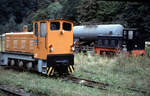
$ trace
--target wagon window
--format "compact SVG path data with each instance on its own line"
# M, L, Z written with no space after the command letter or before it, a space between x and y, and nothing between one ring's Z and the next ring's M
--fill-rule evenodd
M100 40L102 39L98 40L98 46L102 46L102 40Z
M69 23L65 23L64 21L63 26L63 30L70 31L71 31L72 27L71 29L71 24Z
M40 37L45 37L46 35L46 31L47 27L46 29L46 23L45 22L41 22L40 25Z
M115 40L111 40L111 45L114 46L115 46Z
M117 47L118 43L118 40L115 40L115 44Z
M58 22L51 22L50 29L53 30L59 30L60 28L60 23Z
M38 25L39 24L35 23L35 36L38 37Z
M102 39L102 43L103 47L105 44L104 43L104 39Z
M105 45L108 45L108 40L105 40Z
M128 36L129 39L133 39L133 31L129 31Z

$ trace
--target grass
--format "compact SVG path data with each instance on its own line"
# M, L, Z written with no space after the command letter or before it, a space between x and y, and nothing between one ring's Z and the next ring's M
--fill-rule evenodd
M5 96L7 96L3 94L5 93L2 91L0 91L0 96Z
M76 76L89 79L97 81L107 82L108 83L122 86L123 87L128 87L133 88L131 87L138 88L143 88L149 90L150 86L150 78L149 73L150 71L150 67L149 63L150 61L148 57L121 57L123 56L108 58L110 57L102 57L98 55L93 56L89 55L77 54L75 56L75 72L72 74ZM144 94L131 91L124 89L118 89L115 86L110 88L106 91L90 88L69 82L63 82L60 80L54 80L54 79L39 75L34 73L26 72L20 72L9 69L5 70L4 68L0 67L0 84L7 84L14 85L20 88L23 88L25 91L30 92L34 94L39 94L42 96L94 96L149 96L149 94Z
M0 84L5 84L14 85L20 88L22 88L27 92L34 93L32 94L37 94L41 96L107 96L111 94L113 94L110 96L120 96L121 92L117 91L116 92L109 90L110 91L105 91L101 90L101 91L97 89L90 88L76 84L74 84L70 82L63 82L59 80L55 80L51 78L43 77L45 76L40 76L40 75L28 72L19 72L12 70L4 70L4 69L0 67L1 72L0 73ZM130 94L130 93L131 92L127 93Z
M75 57L75 64L76 72L72 74L79 77L86 78L97 81L106 82L114 85L118 85L122 87L137 88L148 90L150 89L150 58L146 56L144 57L136 57L132 56L128 57L123 56L113 57L112 58L108 57L102 57L98 55L94 56L90 55L90 54L86 56L82 54L77 54Z
M3 51L4 51L4 40L1 40L2 38L0 35L0 52ZM1 45L2 43L3 45L2 47Z
M77 84L73 84L70 82L63 82L59 80L55 80L51 78L47 78L43 76L40 76L40 75L28 72L20 72L12 70L5 70L2 68L0 68L1 72L0 73L0 84L5 84L14 85L20 88L22 88L27 92L34 93L32 94L37 94L41 96L133 96L137 95L138 96L142 96L137 94L139 93L132 92L124 89L120 90L120 89L111 88L107 91L99 90L95 88L95 89L82 86Z

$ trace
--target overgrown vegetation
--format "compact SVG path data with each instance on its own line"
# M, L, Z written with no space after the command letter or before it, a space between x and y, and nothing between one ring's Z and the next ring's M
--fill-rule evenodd
M27 72L19 72L14 70L8 69L10 70L6 69L0 67L0 84L8 84L15 85L21 88L25 89L25 91L37 94L49 96L100 96L110 96L108 95L115 96L149 96L150 94L144 94L131 91L124 89L125 88L136 88L148 91L150 91L150 74L149 76L150 70L150 63L149 65L150 60L149 57L126 57L122 56L116 57L104 57L97 55L91 55L75 54L75 72L72 74L77 77L85 78L93 80L111 84L115 86L114 87L110 87L110 89L106 91L85 87L77 84L74 84L70 82L63 82L59 79L55 80L54 79L45 77L38 74ZM124 88L122 89L117 89L117 86L120 86Z
M102 57L98 55L95 56L89 55L86 56L82 54L77 54L75 57L75 65L76 71L77 72L73 73L76 77L77 76L94 80L99 81L106 82L115 85L117 85L128 88L138 88L142 89L149 90L150 86L150 73L149 75L150 69L150 61L149 57L136 57L132 56L128 57L122 56L110 58L111 57Z
M0 73L0 84L5 84L14 85L25 90L26 92L30 92L30 93L42 96L109 96L107 95L116 96L125 96L123 95L129 96L133 94L136 95L136 94L138 95L139 93L132 92L128 90L122 89L117 89L111 88L108 90L107 91L95 89L87 87L82 86L77 84L74 84L70 82L63 82L60 80L55 80L51 78L43 77L45 76L40 76L40 75L27 72L19 72L12 70L4 69L0 67L1 72Z

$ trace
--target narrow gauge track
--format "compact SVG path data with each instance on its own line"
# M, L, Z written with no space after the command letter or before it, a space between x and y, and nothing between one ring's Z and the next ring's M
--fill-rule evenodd
M32 96L28 93L25 93L18 90L15 90L11 88L10 87L5 85L4 87L4 85L0 85L0 90L5 92L6 93L10 95L8 96Z
M74 83L83 85L88 87L101 89L102 90L107 90L106 86L107 87L108 86L112 86L112 85L105 83L98 82L89 80L88 79L84 79L76 77L75 77L68 75L65 77L61 77L61 80L66 81L70 81Z
M106 83L94 81L86 79L75 77L70 75L66 75L64 76L58 76L60 77L56 76L51 76L55 79L61 79L63 81L67 81L65 82L70 81L73 83L80 84L81 84L81 85L93 88L96 88L102 90L108 90L108 87L113 87L113 86L119 89L119 88L122 89L120 88L125 89L132 91L145 94L149 94L150 96L150 90L147 90L135 88L127 88L119 86ZM18 67L14 67L13 66L13 69L16 69L17 68L17 70L20 71L24 70L25 71L29 71L29 70L23 68L19 68L19 70L18 70ZM12 68L12 67L3 67L6 69L12 69ZM31 72L36 73L38 72L33 71L30 71ZM23 96L21 95L16 95L19 96Z
M96 88L102 90L108 90L108 87L113 87L113 86L119 89L125 89L136 92L145 94L149 94L150 96L150 90L146 90L135 88L127 88L119 86L106 83L98 82L86 79L76 77L69 75L68 75L64 77L61 77L61 80L64 81L71 81L72 83L81 84L81 85L93 88Z

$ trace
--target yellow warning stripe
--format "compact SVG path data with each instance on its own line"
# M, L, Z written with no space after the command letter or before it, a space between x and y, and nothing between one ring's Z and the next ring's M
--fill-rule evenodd
M72 73L73 71L74 73L74 69L73 66L70 65L68 68L68 71Z
M50 75L53 75L54 71L54 68L53 68Z
M68 71L71 72L70 67L68 67Z
M50 69L48 71L47 75L49 76L52 69L52 67L50 67Z
M74 67L70 66L71 72L74 72L73 68Z

